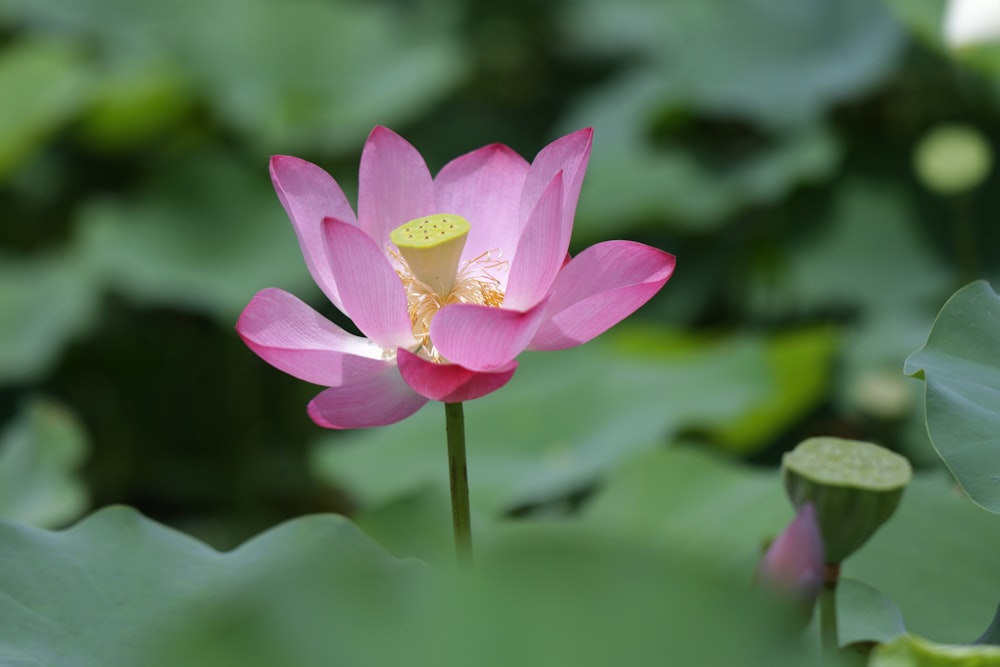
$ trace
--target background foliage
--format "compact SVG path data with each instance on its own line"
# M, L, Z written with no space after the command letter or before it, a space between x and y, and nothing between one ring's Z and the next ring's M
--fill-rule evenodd
M610 238L632 238L666 249L679 258L675 278L634 319L581 350L526 358L510 386L467 407L474 513L484 540L510 529L510 518L562 519L621 531L642 543L684 545L682 551L751 569L762 542L791 517L773 480L778 456L804 437L822 434L874 440L905 453L921 471L912 500L945 525L981 521L997 536L995 517L959 514L924 428L921 383L902 374L904 358L922 345L947 295L972 278L1000 279L1000 186L991 165L1000 126L1000 71L987 56L950 53L939 41L941 1L817 0L475 2L459 0L151 0L0 0L0 424L0 517L42 526L62 527L91 509L121 502L218 547L231 547L283 519L313 512L344 512L398 556L448 557L442 418L433 405L400 425L365 433L326 433L307 420L304 404L317 391L267 366L244 347L232 329L239 311L259 288L282 286L339 319L308 277L291 229L266 177L269 154L293 154L321 164L354 193L361 145L374 124L388 125L414 143L435 171L455 155L498 140L530 157L551 139L582 126L595 127L594 148L577 215L574 249ZM857 570L884 576L909 623L946 641L969 640L969 627L985 627L996 599L997 573L974 565L955 574L960 581L914 595L894 562L906 555L873 548L858 556ZM920 520L902 513L900 543L919 539ZM934 616L962 586L966 614ZM91 530L132 518L112 512L91 520Z

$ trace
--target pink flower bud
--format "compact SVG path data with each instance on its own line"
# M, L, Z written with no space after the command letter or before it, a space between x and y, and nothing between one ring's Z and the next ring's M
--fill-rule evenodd
M768 590L800 604L810 611L822 589L824 574L824 553L822 537L813 505L809 503L801 507L796 516L779 536L770 544L757 569L757 579Z

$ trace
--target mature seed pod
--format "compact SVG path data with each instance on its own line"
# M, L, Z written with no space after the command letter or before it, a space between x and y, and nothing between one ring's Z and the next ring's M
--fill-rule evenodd
M810 503L814 506L822 535L827 563L839 563L859 548L895 511L905 487L912 478L912 469L906 458L873 443L829 437L818 437L805 440L783 457L782 466L785 488L793 504L798 508Z

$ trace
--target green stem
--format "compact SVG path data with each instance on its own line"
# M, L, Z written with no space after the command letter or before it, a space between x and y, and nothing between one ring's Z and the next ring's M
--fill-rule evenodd
M472 563L472 544L466 456L463 404L459 403L445 403L446 429L448 448L448 458L453 524L457 562L461 565L467 565Z
M839 564L828 564L825 569L825 580L820 595L820 627L822 651L826 661L833 663L839 652L836 601L836 590L839 577Z

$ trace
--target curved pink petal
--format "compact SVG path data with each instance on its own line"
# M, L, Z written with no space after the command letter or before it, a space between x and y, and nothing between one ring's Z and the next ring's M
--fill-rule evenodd
M543 320L546 301L525 312L471 304L455 304L447 306L438 312L431 321L430 336L437 350L449 361L474 371L496 371L504 367L524 349Z
M563 233L566 238L567 247L572 228L577 202L591 151L593 135L593 128L585 128L555 140L540 151L532 162L524 187L519 217L522 221L528 218L545 190L557 172L563 172L564 188L563 215Z
M386 256L369 236L359 228L339 220L328 218L324 222L325 239L332 275L338 287L343 304L343 312L348 315L363 333L384 348L409 347L416 344L408 312L405 288Z
M569 242L569 236L563 234L562 223L563 181L560 171L553 178L532 212L519 241L516 253L512 261L504 299L504 307L522 311L532 307L545 296L564 262Z
M469 220L471 227L463 255L463 260L474 258L487 251L501 251L500 259L507 259L514 254L520 232L518 221L521 193L529 165L521 156L506 146L494 144L463 155L445 165L434 180L436 208L439 212L459 214Z
M533 350L553 350L570 348L588 341L622 320L648 301L670 279L676 259L670 254L643 244L629 241L609 241L589 247L572 259L558 275L553 283L543 322L527 347Z
M327 389L316 396L308 405L308 413L315 423L323 427L335 429L362 428L386 425L400 421L412 415L424 405L428 399L418 394L405 383L395 367L390 367L376 374L357 378L344 385Z
M479 398L502 387L511 379L518 365L516 361L512 361L490 372L476 372L455 364L439 364L431 362L400 348L397 358L399 372L406 383L418 393L430 399L445 402L460 402Z
M356 220L354 212L341 189L332 177L318 166L295 157L278 155L271 158L269 168L275 190L294 227L307 267L314 280L336 307L342 308L338 290L329 268L323 242L322 220L326 217L333 217L354 224Z
M335 325L292 294L276 288L268 288L257 293L243 311L235 328L246 344L259 356L273 366L301 380L327 386L338 386L359 377L377 373L393 363L382 359L382 349L369 340L352 335Z
M442 212L434 209L434 192L432 179L425 162L417 150L403 138L386 128L379 126L373 129L367 140L361 157L359 175L358 217L360 225L383 251L389 246L389 236L392 230L417 217Z

